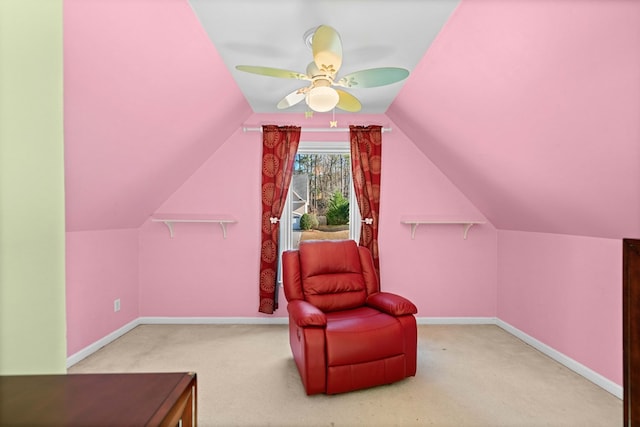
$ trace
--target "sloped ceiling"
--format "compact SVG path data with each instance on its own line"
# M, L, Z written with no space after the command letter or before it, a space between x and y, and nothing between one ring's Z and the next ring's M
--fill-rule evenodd
M137 228L231 135L252 112L250 107L234 82L186 0L64 0L64 92L66 211L68 231Z
M445 173L497 228L615 238L640 236L640 2L629 0L504 1L500 0L462 0L387 110L388 117ZM138 227L254 112L187 0L64 0L65 112L65 148L68 231ZM389 21L403 22L391 0L374 0L375 7L388 6ZM348 5L362 2L340 1L335 13L345 13ZM359 13L352 18L366 21L367 13Z
M463 0L387 113L415 143L471 200L498 229L505 229L616 238L640 236L640 1L517 1Z

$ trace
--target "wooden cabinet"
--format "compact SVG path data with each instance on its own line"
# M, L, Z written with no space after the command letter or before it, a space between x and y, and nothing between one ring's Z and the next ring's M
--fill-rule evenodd
M51 426L62 427L99 425L110 426L197 426L196 394L197 384L196 373L146 373L142 374L82 374L60 375L0 376L0 426Z
M623 320L624 386L624 427L640 427L640 240L624 239L623 244Z

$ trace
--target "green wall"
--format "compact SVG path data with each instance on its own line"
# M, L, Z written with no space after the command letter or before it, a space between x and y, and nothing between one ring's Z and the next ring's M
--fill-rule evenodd
M0 0L0 374L66 373L65 272L65 222L64 201L62 0Z

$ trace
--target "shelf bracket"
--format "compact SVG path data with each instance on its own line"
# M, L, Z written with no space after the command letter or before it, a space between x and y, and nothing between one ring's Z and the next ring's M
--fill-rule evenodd
M162 221L168 228L170 233L170 237L172 238L174 237L173 222L174 221ZM223 239L227 239L227 234L226 223L220 220L219 224L221 227L223 235Z
M174 237L173 222L171 221L161 221L168 227L170 234L170 238L172 238Z
M467 224L463 224L464 229L463 232L463 239L466 240L467 238L469 229L475 224L473 223L465 223ZM411 228L411 239L415 241L415 234L416 230L420 224L421 223L412 223L410 224Z
M410 224L411 228L411 239L414 240L415 238L415 233L417 228L419 224L420 223L412 223Z
M463 239L466 240L467 238L468 232L470 228L475 224L473 223L467 223L463 225L464 227L463 235Z
M223 239L226 239L227 235L226 225L225 222L220 221L219 223L222 229L223 235Z

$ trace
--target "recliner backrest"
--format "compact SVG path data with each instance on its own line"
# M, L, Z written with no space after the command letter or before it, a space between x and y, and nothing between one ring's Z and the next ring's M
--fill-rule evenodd
M359 251L356 243L352 240L343 240L339 241L323 241L301 242L299 248L300 270L301 285L305 300L326 312L354 308L364 305L367 295L367 287L363 273Z

